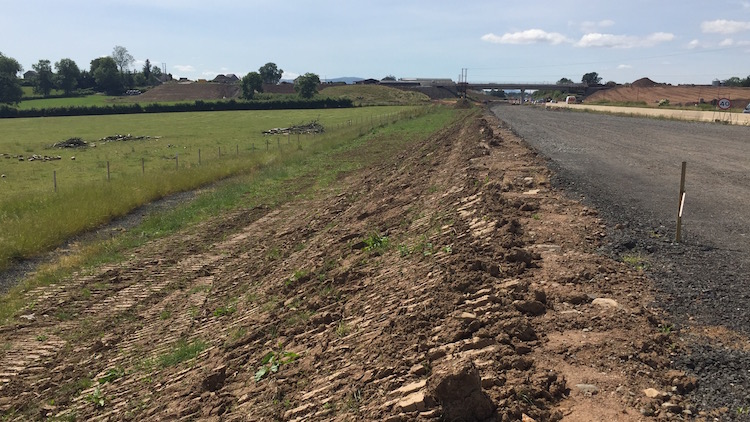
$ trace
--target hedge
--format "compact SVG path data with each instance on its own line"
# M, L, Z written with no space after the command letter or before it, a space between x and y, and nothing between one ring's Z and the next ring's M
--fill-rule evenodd
M164 104L154 103L145 105L135 104L122 104L103 106L77 106L22 110L4 105L0 106L0 118L43 117L124 114L151 113L210 111L253 110L302 109L335 108L346 108L353 107L352 100L344 98L324 98L320 99L285 99L250 101L238 101L234 100L211 102L197 100L193 103Z

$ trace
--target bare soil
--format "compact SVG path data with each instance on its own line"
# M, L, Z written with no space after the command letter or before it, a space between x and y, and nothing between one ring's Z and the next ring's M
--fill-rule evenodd
M653 283L639 269L597 253L607 233L598 213L552 188L547 163L490 114L474 113L425 141L393 153L378 165L342 177L335 188L293 200L278 208L258 207L221 215L186 232L142 246L123 262L76 275L66 282L30 293L34 303L0 332L0 411L7 420L41 420L76 416L76 420L205 420L209 421L356 420L640 421L689 419L698 412L684 396L696 387L696 380L672 367L683 351L653 303ZM256 380L256 374L269 352L285 362ZM201 350L195 357L180 363L166 359L189 349Z
M644 102L649 106L657 106L661 100L668 99L671 105L685 106L703 103L715 104L719 99L724 98L730 99L733 110L742 109L750 102L750 88L742 87L729 87L706 85L672 85L652 83L644 83L641 79L628 86L618 86L614 88L603 90L586 97L585 102L597 102L601 101L618 102Z
M140 95L132 97L132 100L140 103L151 102L186 101L203 100L215 100L237 98L240 94L240 88L239 84L226 84L205 82L185 83L181 83L174 82L160 85L149 90Z

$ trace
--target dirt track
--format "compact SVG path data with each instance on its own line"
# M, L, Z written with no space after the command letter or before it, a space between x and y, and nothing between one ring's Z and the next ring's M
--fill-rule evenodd
M750 390L750 375L746 370L737 371L737 365L744 368L750 361L750 356L742 351L750 347L750 313L747 306L750 287L750 212L750 146L747 128L713 124L679 122L564 111L551 111L527 107L497 107L493 110L531 145L549 158L557 174L556 183L571 193L577 193L586 198L586 202L600 210L609 227L609 237L603 249L618 256L641 252L651 263L650 271L659 290L656 305L672 312L673 319L686 334L707 335L708 339L685 337L685 341L695 343L695 352L680 363L704 381L696 400L718 407L743 408L749 404L746 392ZM683 227L684 241L682 245L673 245L678 198L680 163L687 160L687 193Z
M651 283L640 270L597 253L606 232L595 212L551 189L547 164L491 116L470 115L428 139L386 156L380 165L341 177L336 186L306 199L299 197L278 208L256 207L221 216L187 232L143 246L124 262L74 276L68 283L33 292L34 304L0 333L0 409L10 421L75 416L79 420L381 420L394 421L448 419L522 421L678 420L701 411L683 396L695 388L695 379L673 367L684 349L652 303ZM275 350L279 357L300 356L255 380L264 355ZM203 346L197 357L179 364L164 363L179 344Z

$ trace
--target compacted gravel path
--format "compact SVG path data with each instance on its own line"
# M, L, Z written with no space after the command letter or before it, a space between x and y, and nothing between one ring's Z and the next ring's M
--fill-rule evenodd
M693 343L693 355L681 358L683 365L702 381L695 400L708 407L728 407L731 417L742 418L750 404L750 344L747 340L750 330L750 211L750 130L746 127L706 123L683 122L544 109L534 107L496 106L493 112L531 146L548 158L557 175L557 185L599 209L609 228L606 252L618 257L642 257L660 293L656 305L669 312L682 335ZM674 244L681 161L687 161L686 199L683 217L683 242Z

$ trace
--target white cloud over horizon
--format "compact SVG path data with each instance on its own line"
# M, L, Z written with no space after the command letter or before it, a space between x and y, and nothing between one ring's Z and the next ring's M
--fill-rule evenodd
M720 20L708 21L701 22L701 31L708 34L715 33L727 35L741 32L750 31L750 22L718 19Z

